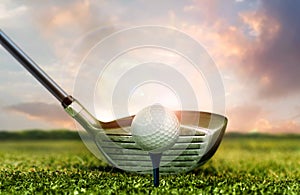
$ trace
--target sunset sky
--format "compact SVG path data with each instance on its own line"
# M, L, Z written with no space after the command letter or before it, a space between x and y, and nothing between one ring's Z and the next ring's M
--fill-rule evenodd
M204 46L215 62L223 78L226 101L226 115L229 120L228 131L249 132L286 133L300 133L300 17L300 1L294 0L201 0L169 1L155 0L151 1L141 0L107 1L98 0L42 1L35 0L21 1L1 0L0 7L0 28L7 34L40 65L43 69L69 92L72 92L72 82L64 77L69 76L62 64L81 37L95 29L105 26L120 26L131 27L143 25L156 25L173 27L187 34ZM14 130L36 128L41 129L74 128L73 121L64 112L59 103L30 76L1 46L0 49L0 130Z

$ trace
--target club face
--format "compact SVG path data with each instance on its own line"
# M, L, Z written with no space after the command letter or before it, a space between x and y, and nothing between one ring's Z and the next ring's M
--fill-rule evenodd
M161 174L178 173L190 171L197 167L202 165L213 156L222 140L226 128L227 122L226 117L219 115L205 112L187 111L177 111L176 114L179 119L181 124L179 137L173 147L163 152L160 165L160 170ZM89 133L80 133L82 139L87 146L97 157L113 166L126 171L131 171L141 173L152 173L152 163L148 152L141 149L134 141L130 132L130 128L133 116L106 123L95 121L93 118L84 108L80 109L73 107L73 118Z

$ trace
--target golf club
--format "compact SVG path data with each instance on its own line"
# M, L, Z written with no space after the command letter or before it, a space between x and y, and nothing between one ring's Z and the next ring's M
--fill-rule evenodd
M76 99L69 95L59 86L29 57L0 29L1 45L41 83L62 105L66 112L80 124L88 133L93 139L104 159L112 165L123 170L141 173L151 173L153 170L155 186L158 186L158 174L161 173L165 174L187 172L203 164L213 156L220 144L224 134L227 124L227 118L218 114L196 111L176 111L175 113L180 123L180 129L179 136L176 142L170 149L166 150L158 161L162 163L160 167L158 162L153 162L150 157L148 152L141 149L134 141L130 132L131 124L134 116L130 116L112 121L108 122L103 122L98 120L83 107ZM158 163L159 168L159 172L157 167L153 166ZM199 116L196 119L196 126L195 123L195 116Z

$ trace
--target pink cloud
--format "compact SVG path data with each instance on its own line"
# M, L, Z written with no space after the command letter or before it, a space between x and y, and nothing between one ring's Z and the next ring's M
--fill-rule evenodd
M266 112L262 107L255 105L247 104L243 106L237 106L229 109L227 114L229 119L228 129L229 133L231 131L248 133L249 132L256 132L276 134L281 133L300 133L300 124L298 120L297 122L295 116L294 118L278 121L274 121L270 120L270 113Z
M294 120L287 120L279 122L280 123L276 122L274 124L266 119L262 119L264 118L260 119L256 122L255 127L252 131L267 133L276 133L274 134L283 133L300 133L300 123Z
M61 127L65 128L74 129L75 127L71 117L66 113L63 110L59 105L55 104L50 104L39 102L33 102L29 103L22 103L14 105L8 106L5 109L10 112L16 113L24 116L29 120L38 120L46 122L50 124L54 124L55 125L59 128Z
M247 105L241 106L237 106L229 109L227 113L229 120L230 118L228 125L228 131L233 131L248 132L255 127L256 122L264 113L261 107L254 105L249 104Z

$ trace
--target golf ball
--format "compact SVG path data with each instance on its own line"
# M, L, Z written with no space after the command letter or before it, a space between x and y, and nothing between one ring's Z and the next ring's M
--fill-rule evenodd
M137 145L141 147L142 150L148 151L152 153L160 153L168 149L174 145L179 135L179 128L180 124L175 114L171 111L159 104L156 104L145 108L138 112L134 118L131 127L131 131L133 138Z

